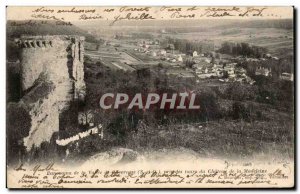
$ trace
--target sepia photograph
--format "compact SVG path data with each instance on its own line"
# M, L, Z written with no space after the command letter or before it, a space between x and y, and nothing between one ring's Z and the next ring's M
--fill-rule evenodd
M92 189L111 188L251 188L293 188L295 184L295 42L294 6L244 6L120 6L116 7L52 6L7 6L6 11L6 180L8 189L55 189L78 188Z

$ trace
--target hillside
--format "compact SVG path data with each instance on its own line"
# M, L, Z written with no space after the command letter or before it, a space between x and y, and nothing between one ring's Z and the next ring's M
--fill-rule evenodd
M137 27L135 26L144 27L151 27L155 26L157 28L181 28L186 27L191 28L189 27L208 28L217 28L232 27L241 26L245 28L274 28L293 29L293 19L267 19L269 20L263 19L255 20L233 19L196 19L190 20L192 19L168 20L162 20L156 19L158 20L144 20L140 21L136 20L127 20L119 21L112 26L119 27ZM99 26L105 27L110 26L111 20L97 20L93 21L88 21L90 22L82 21L76 21L74 24L78 26L84 26L92 28L96 28ZM190 29L185 29L188 31Z
M7 21L7 38L10 39L17 38L21 36L22 35L76 35L85 36L87 42L96 42L97 40L91 35L87 32L79 28L72 24L70 25L58 25L53 21L34 21L25 20L21 21ZM30 25L30 27L27 26Z

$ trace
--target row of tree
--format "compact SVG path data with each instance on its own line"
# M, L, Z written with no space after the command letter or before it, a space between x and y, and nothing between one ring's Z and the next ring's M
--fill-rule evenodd
M214 46L213 42L203 42L205 41L199 42L194 42L184 39L176 39L168 37L161 43L161 44L169 49L173 50L177 50L183 53L188 54L192 54L193 51L197 51L198 53L202 53L206 52L213 51L214 47Z
M224 54L234 55L237 56L242 55L240 56L251 57L260 58L264 56L267 52L267 49L263 47L249 45L248 43L242 43L224 42L223 44L222 42L221 48L217 51Z

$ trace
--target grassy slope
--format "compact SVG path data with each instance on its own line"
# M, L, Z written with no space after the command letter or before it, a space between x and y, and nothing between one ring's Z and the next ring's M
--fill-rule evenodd
M173 38L178 38L203 41L201 40L213 40L216 45L221 45L225 41L242 42L246 42L255 45L265 47L268 49L271 54L278 56L287 56L287 54L293 55L293 30L289 29L265 28L244 28L234 27L236 28L220 29L216 29L212 31L197 33L199 32L172 34Z

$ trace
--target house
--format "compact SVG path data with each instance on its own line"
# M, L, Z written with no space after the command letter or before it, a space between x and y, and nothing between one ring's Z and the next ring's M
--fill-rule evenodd
M166 56L167 53L166 50L162 49L164 50L160 50L160 55L165 56Z
M223 75L223 67L220 65L218 65L214 64L212 68L212 72L214 72L215 73L217 77L222 77Z
M176 59L180 62L184 61L183 60L182 56L180 54L179 57Z
M224 68L224 71L227 72L229 77L236 77L234 76L235 72L235 67L230 65L226 65Z
M290 73L284 72L280 75L280 79L284 80L293 81L293 73Z
M246 70L243 68L237 68L236 71L237 73L242 74L240 75L246 74Z
M144 48L148 49L150 46L151 45L145 44L144 43L143 48Z
M154 57L158 56L156 55L158 54L154 51L152 51L151 55Z
M259 67L256 68L255 75L272 76L271 75L271 68L267 68L259 66Z
M194 57L198 56L197 50L196 52L195 50L192 54L193 58Z
M236 76L236 74L232 73L228 73L229 78L235 78Z
M148 50L144 48L140 48L139 47L138 52L143 53L144 53Z
M204 63L200 64L197 64L193 65L193 67L197 76L199 77L197 78L204 79L212 77L218 76L218 74L216 70L212 64Z

